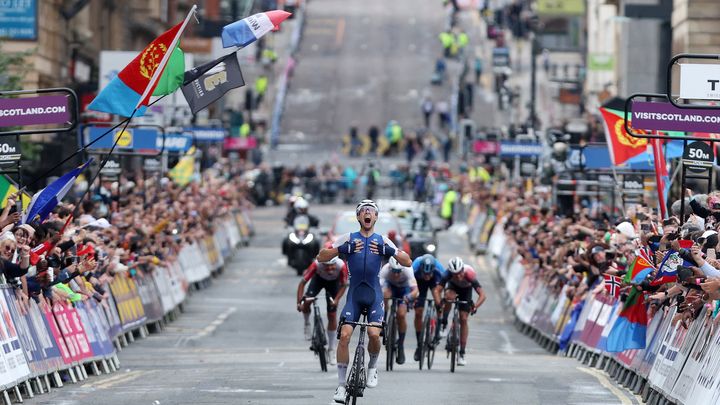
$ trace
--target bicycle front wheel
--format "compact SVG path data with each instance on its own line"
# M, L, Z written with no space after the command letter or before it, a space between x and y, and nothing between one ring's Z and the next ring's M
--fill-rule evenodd
M389 320L389 332L387 337L388 341L386 347L386 371L393 371L396 347L397 321L395 314L394 304L390 311L388 322Z
M321 369L321 371L326 372L327 372L327 354L324 347L323 348L322 346L318 348L318 353Z

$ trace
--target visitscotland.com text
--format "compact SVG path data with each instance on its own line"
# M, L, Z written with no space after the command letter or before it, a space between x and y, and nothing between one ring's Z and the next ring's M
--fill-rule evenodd
M16 116L35 115L51 114L58 113L62 113L66 112L66 106L51 106L47 107L42 107L22 108L0 109L0 117Z
M632 112L635 119L668 121L671 122L687 122L710 123L720 123L720 116L712 115L669 113L643 112Z

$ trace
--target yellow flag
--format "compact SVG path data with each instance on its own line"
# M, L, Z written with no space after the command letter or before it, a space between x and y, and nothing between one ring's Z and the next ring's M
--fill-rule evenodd
M193 145L173 168L168 173L171 179L177 184L181 186L187 185L193 179L195 164L195 148Z

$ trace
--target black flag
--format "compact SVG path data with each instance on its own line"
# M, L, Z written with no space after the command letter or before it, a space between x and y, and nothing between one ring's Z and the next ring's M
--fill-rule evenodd
M235 52L197 67L185 72L184 81L182 91L191 109L193 114L195 114L220 98L231 89L244 86L245 84L236 54Z

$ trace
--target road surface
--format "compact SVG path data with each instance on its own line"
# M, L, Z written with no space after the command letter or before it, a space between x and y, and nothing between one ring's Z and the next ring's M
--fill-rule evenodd
M283 214L279 208L264 208L254 211L257 233L248 248L241 249L226 267L225 273L208 288L194 294L185 305L186 312L163 332L137 341L119 354L121 369L116 373L94 377L75 385L71 384L25 402L29 404L63 405L186 404L329 404L337 381L334 367L323 373L303 337L301 315L295 311L295 294L298 278L280 257L280 242L283 232L280 220ZM411 322L406 344L408 361L390 373L380 370L378 388L368 390L360 403L375 404L411 403L416 404L631 404L635 400L594 370L587 369L573 359L550 355L513 327L511 314L501 307L499 294L493 287L495 278L489 269L478 267L479 278L488 295L487 302L472 319L467 354L468 365L451 374L444 353L438 351L433 369L420 371L411 359L415 340ZM446 263L452 255L460 255L468 261L472 260L462 237L446 231L440 238L440 259ZM337 206L314 206L325 225L342 207ZM379 361L384 365L384 348Z

